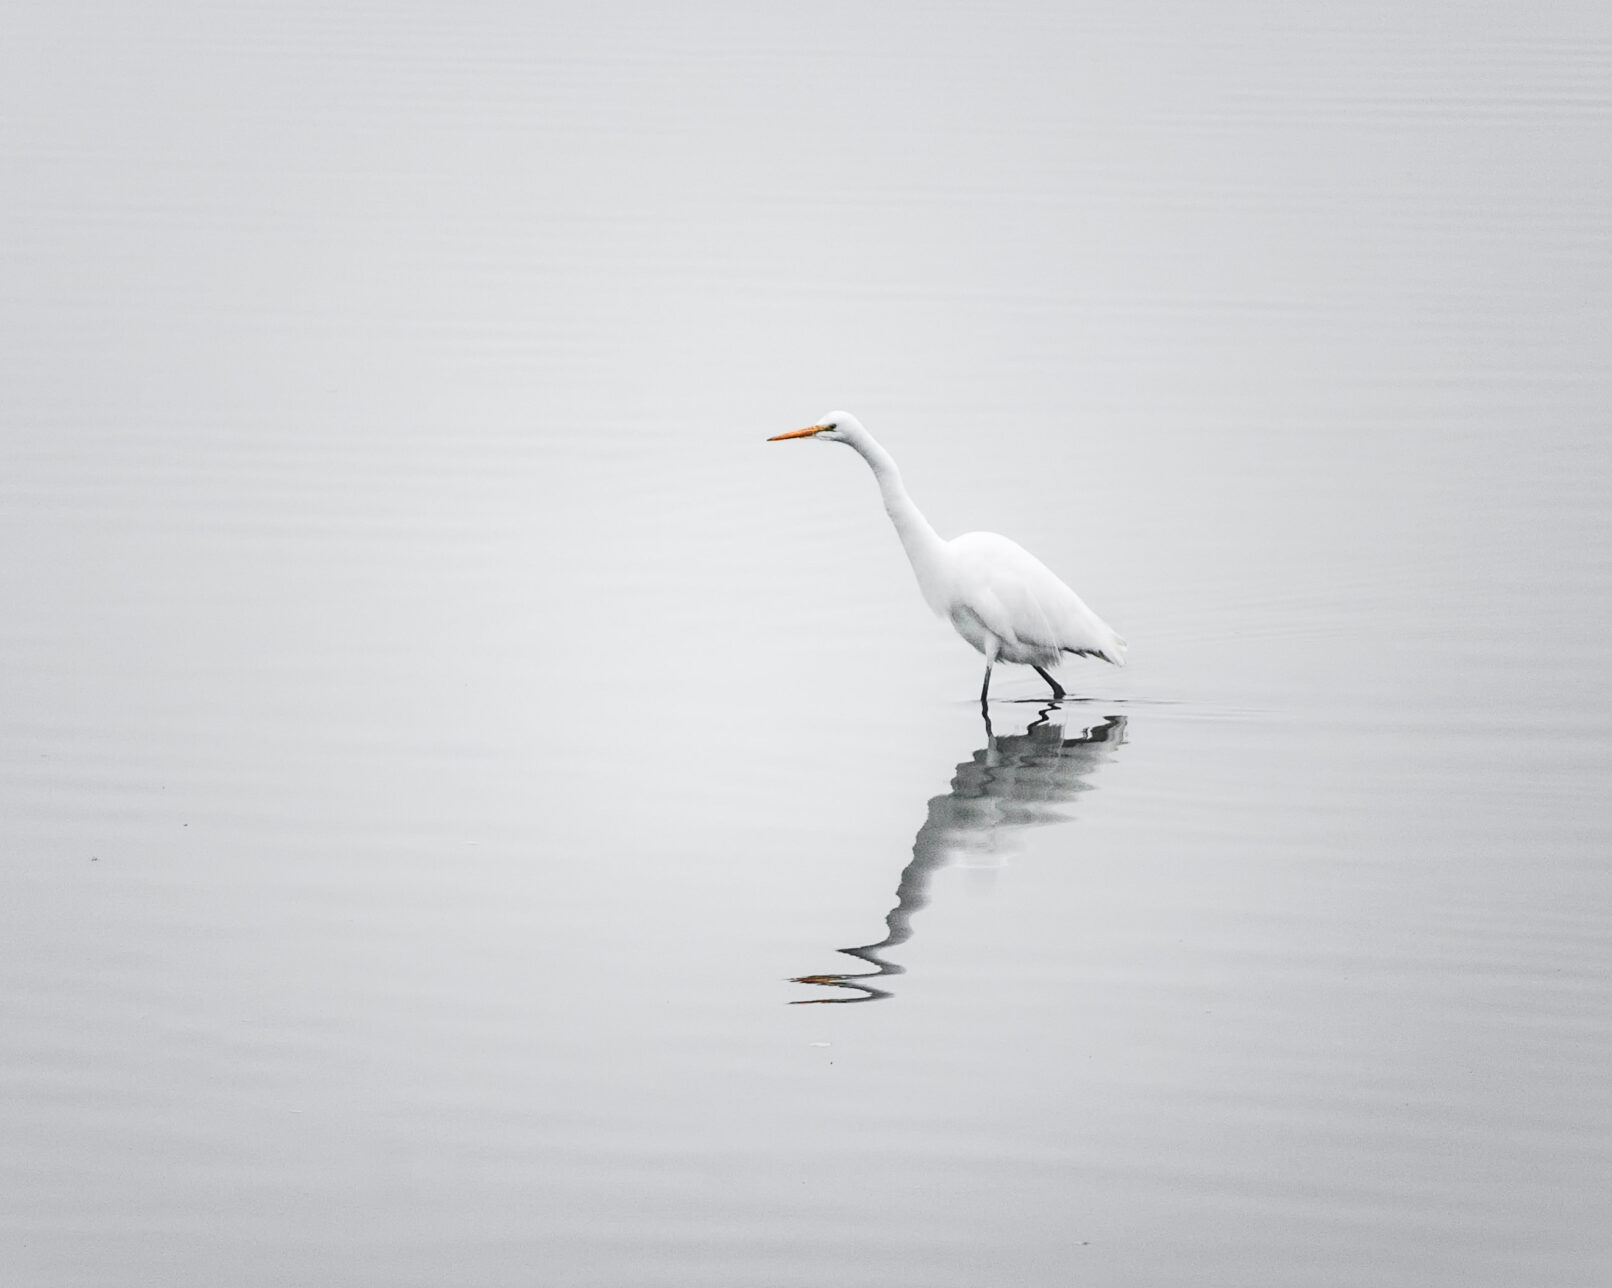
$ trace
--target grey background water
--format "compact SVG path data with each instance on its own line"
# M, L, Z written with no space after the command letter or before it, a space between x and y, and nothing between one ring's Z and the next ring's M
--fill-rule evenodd
M1609 712L1612 22L1604 5L1191 5L1136 6L11 5L1 23L0 620L0 1266L15 1285L1585 1285L1606 1283L1609 1246ZM999 529L1036 550L1132 641L1131 668L1065 667L1076 701L1044 714L1033 675L1001 676L990 744L975 706L979 659L925 612L860 460L839 449L762 439L844 405L886 442L939 530Z

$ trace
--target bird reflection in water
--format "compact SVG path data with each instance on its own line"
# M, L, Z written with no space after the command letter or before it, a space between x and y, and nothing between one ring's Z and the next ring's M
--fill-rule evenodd
M867 1002L891 996L871 981L903 974L906 969L881 955L912 938L914 916L928 903L931 878L947 866L995 867L1001 864L1011 832L1068 821L1061 809L1095 786L1087 780L1125 739L1126 717L1115 713L1084 726L1076 736L1066 737L1065 712L1056 701L1043 708L1024 733L997 737L985 719L987 744L958 766L949 792L929 800L927 818L915 837L912 859L902 871L894 905L885 917L886 935L876 943L838 950L874 968L859 972L815 974L795 978L793 982L842 990L854 995L802 998L792 1004Z

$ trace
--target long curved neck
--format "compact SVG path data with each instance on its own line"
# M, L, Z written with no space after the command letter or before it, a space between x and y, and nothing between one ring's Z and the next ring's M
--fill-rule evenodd
M922 514L905 489L899 470L890 454L870 436L850 444L867 461L879 487L883 503L912 566L926 599L938 610L940 606L934 597L941 589L941 575L944 565L945 543Z

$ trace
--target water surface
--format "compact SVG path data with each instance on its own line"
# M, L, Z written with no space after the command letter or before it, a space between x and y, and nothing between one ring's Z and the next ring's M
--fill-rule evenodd
M1600 654L1609 592L1609 24L1599 9L1356 8L1345 13L820 8L794 16L712 4L665 14L323 6L20 8L7 20L0 128L10 199L0 211L0 705L1 1268L26 1285L725 1285L1600 1285L1609 1255L1609 676ZM999 674L988 729L978 710L979 659L925 612L861 461L831 446L762 441L840 405L880 436L940 531L1002 530L1038 552L1133 643L1127 670L1071 662L1058 706L1032 674Z

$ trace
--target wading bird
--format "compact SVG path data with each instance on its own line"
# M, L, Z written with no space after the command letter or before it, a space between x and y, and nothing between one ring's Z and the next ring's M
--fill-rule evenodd
M986 714L992 669L998 661L1029 665L1050 685L1055 699L1064 698L1065 690L1045 668L1059 664L1064 653L1095 657L1123 667L1126 642L1039 560L1010 539L990 532L970 532L946 542L936 533L907 493L893 458L852 415L835 410L808 427L771 437L769 442L808 438L846 444L862 456L874 473L887 511L908 557L926 603L985 658L986 668L979 700Z

